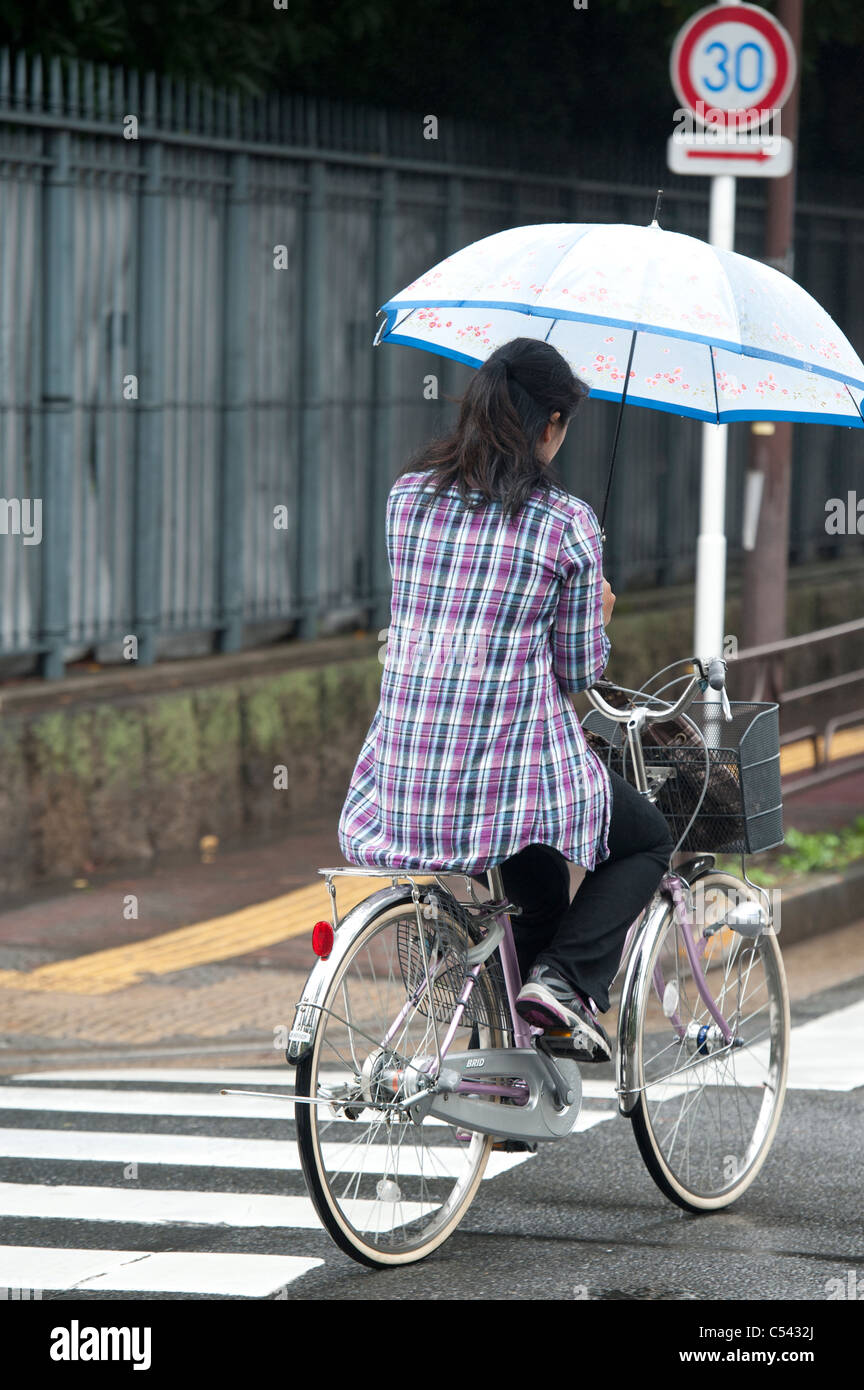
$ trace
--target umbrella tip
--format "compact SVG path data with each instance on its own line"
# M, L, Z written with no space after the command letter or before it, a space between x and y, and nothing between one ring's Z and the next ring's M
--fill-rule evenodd
M659 223L658 218L663 194L663 190L659 189L657 193L654 212L652 221L650 225L653 227L659 227Z

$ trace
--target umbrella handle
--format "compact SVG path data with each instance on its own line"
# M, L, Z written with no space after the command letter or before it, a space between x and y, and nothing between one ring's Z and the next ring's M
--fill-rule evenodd
M618 412L605 493L600 519L601 536L605 543L605 519L611 487L612 478L616 457L624 409L638 330L633 330L631 340L622 394Z

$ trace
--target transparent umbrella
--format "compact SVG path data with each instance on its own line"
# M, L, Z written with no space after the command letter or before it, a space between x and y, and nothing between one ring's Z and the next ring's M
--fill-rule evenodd
M690 236L661 229L655 220L649 225L544 223L508 229L474 242L441 261L385 303L375 343L405 343L478 366L499 346L517 336L537 337L554 345L589 386L591 396L720 423L746 419L806 421L863 428L864 364L828 313L798 284L770 266ZM604 519L618 439L616 429L601 523Z

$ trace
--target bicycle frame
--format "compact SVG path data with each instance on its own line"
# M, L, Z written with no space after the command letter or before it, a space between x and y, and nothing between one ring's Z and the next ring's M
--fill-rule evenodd
M632 998L631 980L640 962L642 939L653 931L658 917L673 909L682 928L697 989L727 1044L733 1034L716 1005L704 975L692 931L693 923L687 907L688 879L674 872L664 875L655 898L629 928L618 974L625 974L619 1030L619 1106L626 1114L638 1096L628 1081L632 1065L628 1040L633 1035L628 1003ZM520 1017L514 1005L522 984L512 927L499 866L486 870L492 905L500 910L490 914L490 927L484 942L474 949L482 958L468 968L453 1014L441 1039L435 1030L436 1055L425 1070L427 1076L439 1075L467 1007L483 961L496 947L500 953L514 1046L510 1051L534 1050L534 1040L541 1032ZM406 880L420 921L420 886L412 873L389 869L334 868L320 870L326 877L333 906L333 917L340 929L336 940L347 949L355 934L385 906L405 901ZM310 976L311 988L301 1001L289 1043L289 1061L298 1062L310 1046L320 1016L318 1000L331 971L322 960ZM386 877L392 880L392 888L373 895L338 923L332 877L344 874ZM425 957L424 974L378 1044L385 1049L398 1032L409 1012L431 991L439 974L446 968L446 960ZM525 1081L503 1085L462 1077L452 1088L456 1093L503 1097L519 1104L527 1101ZM713 864L713 856L700 856L687 865L694 878ZM669 1020L681 1037L685 1030L675 1014ZM664 981L653 981L659 998L663 999ZM412 1102L395 1102L393 1108L407 1108Z

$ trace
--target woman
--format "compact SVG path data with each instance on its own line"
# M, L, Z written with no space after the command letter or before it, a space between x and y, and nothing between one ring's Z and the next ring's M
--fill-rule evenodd
M606 632L615 598L603 574L599 528L592 508L565 489L551 464L587 389L556 349L535 339L517 338L497 349L476 372L463 398L456 430L419 451L396 480L387 502L387 545L393 584L390 628L379 704L356 765L339 823L339 848L356 865L466 872L486 883L482 869L500 864L505 892L523 911L512 920L524 985L517 999L519 1014L541 1028L571 1034L570 1053L584 1062L608 1060L612 1049L596 1014L609 1010L609 985L617 972L627 928L652 896L674 848L664 818L646 798L604 765L588 746L569 696L601 678L611 649ZM585 866L585 880L571 901L570 865Z

